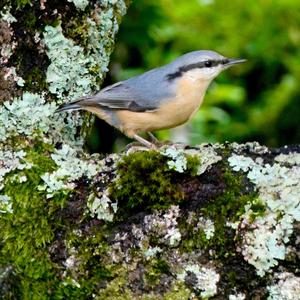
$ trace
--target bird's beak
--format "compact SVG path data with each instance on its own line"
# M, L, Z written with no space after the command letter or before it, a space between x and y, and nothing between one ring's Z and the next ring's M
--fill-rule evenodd
M225 66L227 66L225 67L233 65L243 63L247 61L246 59L238 59L234 58L232 59L228 59L224 65Z

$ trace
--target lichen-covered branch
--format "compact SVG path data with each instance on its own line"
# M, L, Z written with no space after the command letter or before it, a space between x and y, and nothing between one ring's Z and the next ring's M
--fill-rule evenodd
M203 145L193 148L176 145L167 145L155 150L130 148L128 153L113 154L101 159L96 156L83 155L79 158L71 148L65 147L54 151L43 164L38 163L45 157L17 152L14 157L15 164L9 166L2 178L4 194L2 198L0 225L2 229L1 262L2 274L0 278L3 298L13 290L24 296L30 294L52 299L86 299L92 296L97 299L266 299L296 299L300 292L299 262L300 178L300 147L272 150L254 143L242 145L235 144L221 145Z

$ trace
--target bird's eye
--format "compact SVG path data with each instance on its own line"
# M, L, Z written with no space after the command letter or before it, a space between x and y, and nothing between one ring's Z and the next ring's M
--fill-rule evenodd
M205 61L204 63L205 67L212 67L212 62L210 61Z

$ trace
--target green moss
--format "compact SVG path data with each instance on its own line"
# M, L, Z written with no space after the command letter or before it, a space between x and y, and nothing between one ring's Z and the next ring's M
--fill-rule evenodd
M170 273L170 269L168 264L165 260L161 259L154 259L148 264L150 265L146 266L147 270L146 275L146 279L147 283L151 286L155 286L158 284L159 284L161 277L163 274L168 274Z
M18 9L23 9L26 5L31 3L31 0L16 0L17 9L20 10Z
M224 186L225 184L224 192L216 198L211 200L206 206L201 208L200 212L203 217L213 221L215 228L215 234L209 239L207 239L203 229L194 230L194 224L188 224L185 220L179 227L184 227L188 235L187 239L184 239L182 243L182 247L184 251L191 251L196 248L214 249L215 257L224 259L229 256L234 255L235 250L234 237L234 231L228 226L228 222L236 222L245 210L245 206L247 203L252 204L253 215L263 214L264 208L258 198L257 192L252 191L247 194L243 193L244 187L243 178L243 174L233 173L226 164L223 168L222 179Z
M250 216L250 220L253 221L258 217L260 217L264 216L266 210L266 206L265 205L262 201L261 199L257 198L256 199L255 198L251 204L251 208L252 212Z
M199 165L201 162L199 156L195 155L186 155L187 163L187 169L189 173L193 176L196 176L198 171Z
M0 240L5 242L0 245L0 269L11 266L13 271L9 279L10 290L14 290L14 296L23 299L85 299L94 292L98 284L109 281L113 278L114 269L101 263L102 256L109 251L104 234L105 228L101 231L92 228L83 236L79 236L72 232L77 223L66 216L67 203L73 199L66 193L57 193L50 199L46 199L46 191L41 191L38 187L44 183L41 177L44 173L54 171L57 167L51 157L54 149L52 145L38 141L24 150L27 154L25 158L27 163L32 163L31 168L11 172L5 179L5 188L3 192L12 199L12 205L13 213L2 214L0 220ZM54 263L53 258L61 257L69 249L78 249L75 256L76 265L64 271L64 275L62 280L63 265ZM61 239L65 239L67 244L63 243L61 247L56 250L54 257L50 257L49 250L57 241L57 231ZM26 176L26 181L19 183L17 178Z
M4 266L8 265L12 265L14 272L18 279L13 285L18 287L21 293L20 298L25 299L44 299L49 291L49 286L53 279L53 267L48 255L47 246L54 238L54 221L56 222L54 215L49 213L50 208L54 213L60 206L55 203L60 203L65 199L61 199L48 203L37 188L41 181L40 175L44 172L54 167L53 162L48 157L41 153L35 152L33 149L40 149L41 145L37 145L37 148L33 146L31 151L29 151L28 159L34 164L32 168L14 172L7 178L4 191L6 195L10 196L13 202L13 213L9 213L2 215L0 221L1 233L1 239L5 241L0 250L0 265ZM14 180L10 181L10 177L15 175L26 176L27 180L21 183Z
M167 208L172 204L180 203L185 197L175 182L176 175L179 174L169 168L167 164L168 158L155 151L145 151L141 152L132 153L124 157L117 165L119 178L110 186L110 197L118 201L119 212L122 216L127 215L129 210L139 210L144 209L148 210L155 209L163 209ZM195 173L195 159L191 157L188 157L188 168L187 173Z
M36 25L37 18L36 17L35 11L31 9L26 9L28 10L23 10L23 17L22 15L24 22L23 20L23 24L27 27L25 28L34 28ZM22 0L23 2L28 1L26 0Z
M89 44L89 24L87 21L87 16L84 14L73 20L71 19L68 23L64 24L64 33L66 37L73 40L78 43L78 42L86 49L88 48Z
M163 298L165 300L184 300L193 299L191 295L192 294L190 290L191 289L188 289L184 283L175 283L177 284L173 286L170 292L166 293Z
M99 296L95 299L100 300L104 300L102 299L109 300L130 300L135 299L131 292L127 287L126 289L126 277L124 274L127 272L123 270L119 270L118 275L117 277L107 284L106 288L101 291L100 290Z
M106 240L105 235L106 228L104 226L100 232L98 227L94 227L89 230L89 232L84 235L79 235L75 233L72 233L66 237L69 250L73 248L78 250L76 254L76 260L80 261L80 265L76 271L84 273L88 269L90 278L94 276L98 277L98 279L106 279L112 277L112 270L110 270L108 266L105 267L101 266L101 260L110 250Z
M26 73L23 74L23 78L25 81L25 83L24 88L32 90L36 90L36 86L38 82L39 88L40 89L45 89L48 87L48 83L46 81L45 75L43 71L39 67L35 66L31 68L30 72Z

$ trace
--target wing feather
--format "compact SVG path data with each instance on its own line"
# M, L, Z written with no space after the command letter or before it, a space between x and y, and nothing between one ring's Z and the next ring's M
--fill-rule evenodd
M101 108L118 109L128 110L138 112L153 110L157 108L155 105L145 105L147 102L145 98L135 89L127 85L123 82L120 82L113 85L109 86L102 90L98 93L93 96L90 96L86 98L80 99L76 104L83 106L97 106Z

